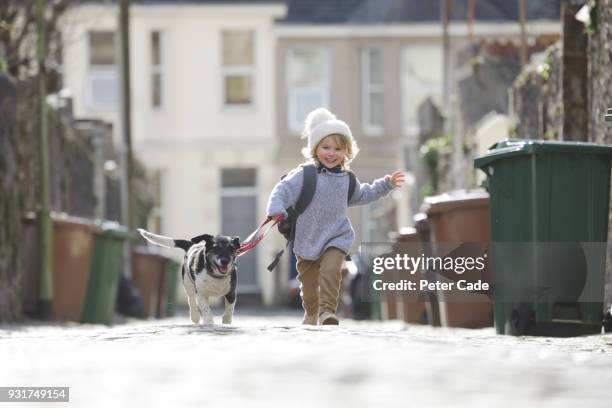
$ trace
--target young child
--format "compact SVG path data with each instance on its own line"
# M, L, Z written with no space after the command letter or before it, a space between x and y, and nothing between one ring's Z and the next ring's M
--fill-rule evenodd
M315 193L309 205L297 220L293 249L297 259L297 268L301 291L302 302L305 312L303 324L318 325L337 325L339 321L336 315L341 279L341 270L344 258L350 249L355 237L354 231L347 215L347 207L367 204L383 197L397 187L401 186L406 178L400 170L376 180L371 184L357 182L353 195L347 202L349 186L348 165L359 152L348 125L326 109L320 108L311 112L306 119L303 137L308 139L308 146L301 151L308 161L315 164L317 168L317 180ZM286 208L296 205L303 183L303 168L300 166L291 172L275 186L270 196L267 208L267 217L287 216Z

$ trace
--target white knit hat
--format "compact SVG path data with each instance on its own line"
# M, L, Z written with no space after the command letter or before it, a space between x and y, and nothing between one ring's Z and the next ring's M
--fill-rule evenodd
M309 113L306 117L303 138L308 138L308 145L303 150L304 157L311 158L312 151L322 139L330 135L335 134L342 135L351 146L352 144L353 158L357 155L358 149L349 127L344 121L340 120L326 108L317 108Z

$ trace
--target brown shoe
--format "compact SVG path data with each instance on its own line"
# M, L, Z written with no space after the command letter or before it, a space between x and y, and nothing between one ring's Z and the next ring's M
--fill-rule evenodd
M328 312L323 312L319 317L319 324L322 325L339 325L339 321L335 314Z

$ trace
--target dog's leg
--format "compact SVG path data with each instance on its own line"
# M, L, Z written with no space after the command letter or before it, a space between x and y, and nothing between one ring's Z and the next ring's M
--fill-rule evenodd
M202 317L202 324L214 324L214 318L208 300L208 296L205 296L203 293L199 292L197 294L197 302L199 306Z
M201 313L198 306L195 296L192 297L188 296L188 302L190 310L190 316L191 320L194 324L198 324L200 320Z
M190 316L191 320L194 324L198 324L200 320L200 315L201 315L196 299L196 294L195 285L190 281L188 277L183 279L184 290L186 294L188 303L190 310Z
M231 324L232 322L233 315L235 304L235 295L232 303L228 300L228 296L227 294L224 298L225 305L225 309L222 320L223 324Z
M228 293L224 297L225 305L225 309L223 317L223 324L231 324L232 322L233 314L236 301L237 272L235 266L232 271L230 283L230 289Z

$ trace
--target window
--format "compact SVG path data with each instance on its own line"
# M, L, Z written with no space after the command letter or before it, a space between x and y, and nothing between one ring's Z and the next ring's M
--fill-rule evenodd
M221 175L221 179L222 187L227 188L254 187L256 183L256 169L247 168L243 169L239 168L234 169L222 169Z
M382 49L375 47L367 47L362 50L361 55L362 77L362 109L363 127L364 133L372 135L379 135L383 133L384 112L383 91L383 56Z
M322 47L301 47L288 50L287 74L288 88L288 120L289 128L293 131L301 131L306 115L315 108L329 106L329 55L326 49Z
M163 87L162 76L162 36L160 31L152 31L150 38L151 62L151 104L153 108L160 108L162 104Z
M222 33L222 69L224 92L224 103L227 105L250 105L253 101L254 73L254 35L252 31L226 31Z
M113 112L117 110L117 105L119 100L118 89L118 80L117 65L115 59L115 37L113 32L107 31L93 31L88 34L89 63L86 99L87 109L95 111L102 111Z

